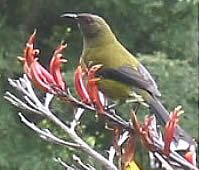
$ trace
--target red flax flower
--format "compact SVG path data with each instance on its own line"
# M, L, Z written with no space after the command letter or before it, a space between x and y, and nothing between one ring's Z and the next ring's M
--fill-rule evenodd
M159 136L156 127L156 121L155 116L151 116L145 117L144 123L142 123L138 121L136 116L134 112L132 114L132 121L134 128L136 132L141 138L141 140L144 146L150 151L156 151L158 149L156 143L156 139L157 141L159 140Z
M18 57L19 60L23 62L24 66L23 69L24 67L24 71L29 77L30 78L31 78L30 71L30 66L34 61L37 57L39 53L39 50L38 49L34 49L34 44L36 37L36 30L34 30L33 34L30 36L26 44L26 48L25 46L23 57Z
M34 44L36 37L36 31L34 31L34 33L30 36L25 48L23 58L19 57L20 60L23 61L24 67L24 71L28 76L31 80L35 86L44 92L56 93L54 89L58 88L57 89L65 91L66 87L66 85L62 76L60 68L61 67L61 63L65 62L67 60L62 59L62 55L61 53L66 46L66 44L62 44L57 47L54 53L53 57L51 61L50 72L41 65L38 61L39 50L38 49L34 49Z
M100 63L99 65L95 65L89 69L88 76L88 80L87 89L89 96L91 100L95 105L99 112L104 112L104 108L100 98L100 96L97 83L100 79L101 78L96 78L96 73L102 66Z
M63 56L62 52L67 46L67 44L65 44L61 43L56 49L51 60L50 65L50 73L53 77L57 87L64 91L65 91L66 87L66 84L62 75L61 71L61 67L62 63L66 63L67 61L67 60L63 58Z
M136 136L134 134L130 134L129 138L128 139L125 144L125 146L123 150L122 161L124 164L124 168L125 170L129 169L131 170L131 164L133 164L134 163L136 167L137 167L137 166L134 160L136 147Z
M169 155L170 151L170 145L172 142L174 138L176 130L176 128L178 124L180 116L183 112L182 108L180 107L182 106L179 106L175 108L173 112L170 113L170 118L168 122L167 122L165 127L163 141L164 139L164 154Z
M84 70L80 67L82 66L78 66L75 72L75 80L74 78L75 87L76 91L80 98L82 102L83 102L90 105L95 105L96 109L100 112L102 112L104 111L104 107L102 102L101 99L97 83L100 79L96 77L96 72L103 66L101 65L95 65L88 70L90 71L82 71Z
M184 158L193 165L196 166L196 153L191 151L189 151L184 154Z
M88 93L86 87L84 80L84 78L87 76L87 72L83 72L82 68L80 67L82 66L78 66L75 71L75 77L74 79L75 89L82 102L86 103L87 104L91 104L91 101Z
M166 124L164 131L163 140L162 138L158 131L156 127L156 121L155 116L149 116L145 118L144 123L140 123L137 119L135 113L133 113L132 120L134 128L137 134L139 134L141 137L142 142L145 147L150 151L156 151L160 150L164 154L168 156L169 156L170 150L170 146L174 139L175 134L178 123L180 116L183 112L183 111L179 105L170 115L170 119L169 120ZM163 148L162 146L164 146L164 150Z
M52 75L44 68L40 65L40 63L35 60L30 66L30 68L29 66L30 72L31 80L36 87L44 92L48 92L53 93L53 91L51 87L51 86L56 83L55 82Z

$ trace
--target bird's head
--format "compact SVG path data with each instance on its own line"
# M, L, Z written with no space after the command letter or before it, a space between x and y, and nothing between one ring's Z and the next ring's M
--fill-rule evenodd
M78 24L80 29L85 37L88 38L96 37L101 36L101 37L105 35L105 36L109 36L106 34L111 33L112 35L112 32L109 26L103 18L97 15L86 13L73 14L71 13L66 13L62 15L61 16L61 17L70 18L74 20Z

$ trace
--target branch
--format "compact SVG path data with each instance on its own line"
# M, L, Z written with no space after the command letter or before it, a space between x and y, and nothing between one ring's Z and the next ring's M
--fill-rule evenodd
M19 116L22 122L23 123L31 129L37 133L38 133L39 136L44 139L53 143L58 144L69 147L79 149L81 148L81 146L77 144L69 142L67 142L59 138L54 135L47 129L42 130L39 128L33 123L32 123L25 118L22 113L18 113Z
M193 170L198 170L198 168L197 167L193 165L185 159L182 157L176 152L172 151L169 156L171 156L169 157L178 163L184 166Z
M156 152L155 155L155 156L161 163L163 168L167 169L168 170L173 170L173 166L172 168L168 163L160 154Z
M56 162L57 162L63 166L64 167L68 169L66 170L75 170L75 169L67 164L63 161L62 160L60 157L52 159Z
M90 165L85 165L78 156L74 155L73 156L73 160L77 162L83 169L88 170L95 170L95 168Z
M26 100L28 104L26 104L15 96L8 92L6 94L5 98L11 102L14 105L23 109L37 113L42 115L46 117L53 122L67 133L69 136L80 148L82 150L98 161L100 163L107 169L112 170L117 170L116 166L107 159L100 154L94 150L78 136L74 129L74 128L76 124L77 120L73 120L71 124L72 129L69 127L53 114L48 107L49 104L52 98L52 96L47 96L46 103L45 101L46 104L41 103L41 102L37 97L35 94L31 84L29 80L25 74L21 79L17 80L13 80L9 79L9 81L10 85L14 87L21 92L27 96L30 100ZM27 120L23 118L22 114L21 117L24 123L26 122L26 126L27 125L36 131L36 130L39 132L44 134L49 139L53 139L58 141L58 139L54 136L52 136L52 134L42 131L42 132L32 124L31 123L26 121ZM80 112L77 116L77 118L75 118L79 120L82 114L82 112Z
M5 94L4 98L9 101L9 102L15 106L24 110L27 110L34 113L42 115L40 114L43 114L39 111L29 106L21 100L15 96L11 93L7 91ZM23 97L26 98L26 96ZM31 105L30 102L29 104Z
M81 108L77 108L77 109L75 113L74 119L73 120L70 124L72 130L75 130L75 128L79 123L79 121L85 110Z
M54 115L49 108L49 106L54 96L51 94L46 93L45 101L43 104L36 95L29 80L25 74L23 77L18 80L14 80L10 79L9 80L10 85L14 87L24 95L22 100L17 97L10 92L6 92L4 98L10 102L17 107L34 113L39 114L44 116L50 120L55 124L65 131L74 143L68 142L61 139L52 134L49 130L42 130L32 123L30 122L20 113L19 114L22 122L37 133L44 139L53 143L77 149L80 149L95 159L105 167L110 170L115 170L117 169L113 162L115 154L115 151L110 148L109 157L108 159L104 157L93 149L79 137L75 131L77 125L78 125L81 118L85 110L97 111L94 107L86 104L78 100L72 96L68 88L68 92L62 92L57 94L59 98L66 101L71 103L77 109L75 113L74 119L70 122L69 126L67 125ZM124 129L124 133L120 137L118 141L118 145L121 146L125 142L128 137L128 132L134 132L133 126L128 122L124 120L119 116L115 113L117 112L113 109L108 109L98 116L105 119L109 124L113 123L115 127L119 127L120 129ZM164 166L170 170L171 166L169 161L173 160L179 164L185 167L189 167L191 169L198 170L197 168L182 157L176 152L171 152L168 158L163 157L162 152L154 152L156 158L160 160L163 166ZM154 140L156 146L162 150L163 146L162 140L155 140L160 138L159 137ZM88 168L92 168L88 166Z
M129 122L128 122L124 120L119 116L117 115L115 110L111 109L108 108L110 108L109 105L107 110L106 110L101 114L98 115L102 118L105 118L105 120L111 123L111 122L115 124L115 125L123 128L130 131L134 131L134 129ZM57 89L58 94L56 95L63 100L67 102L69 102L74 106L78 108L82 108L91 111L95 111L96 113L96 108L95 108L92 106L84 103L76 99L71 93L69 89L68 89L66 93L61 92L63 91L58 92L58 90ZM120 116L120 113L119 114Z
M113 163L116 151L115 150L114 146L111 146L108 152L109 156L109 160L112 164Z

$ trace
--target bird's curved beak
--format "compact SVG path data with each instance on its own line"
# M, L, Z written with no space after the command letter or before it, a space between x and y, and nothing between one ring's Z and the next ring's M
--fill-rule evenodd
M74 20L78 20L78 15L74 13L65 13L61 15L60 16L60 17L65 18L69 18Z

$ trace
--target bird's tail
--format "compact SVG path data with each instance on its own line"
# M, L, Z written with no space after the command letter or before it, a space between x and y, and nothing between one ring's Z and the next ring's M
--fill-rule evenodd
M168 122L169 118L169 113L162 104L156 97L151 97L148 101L148 103L150 107L150 108L156 116L156 117L158 120L163 126ZM176 136L174 137L178 140L179 139L181 139L189 143L190 144L195 144L195 143L192 137L183 129L179 126L178 125L176 132Z
M156 117L162 125L165 125L169 119L169 113L158 99L154 97L151 97L151 98L148 102L149 105L151 110L156 116Z

